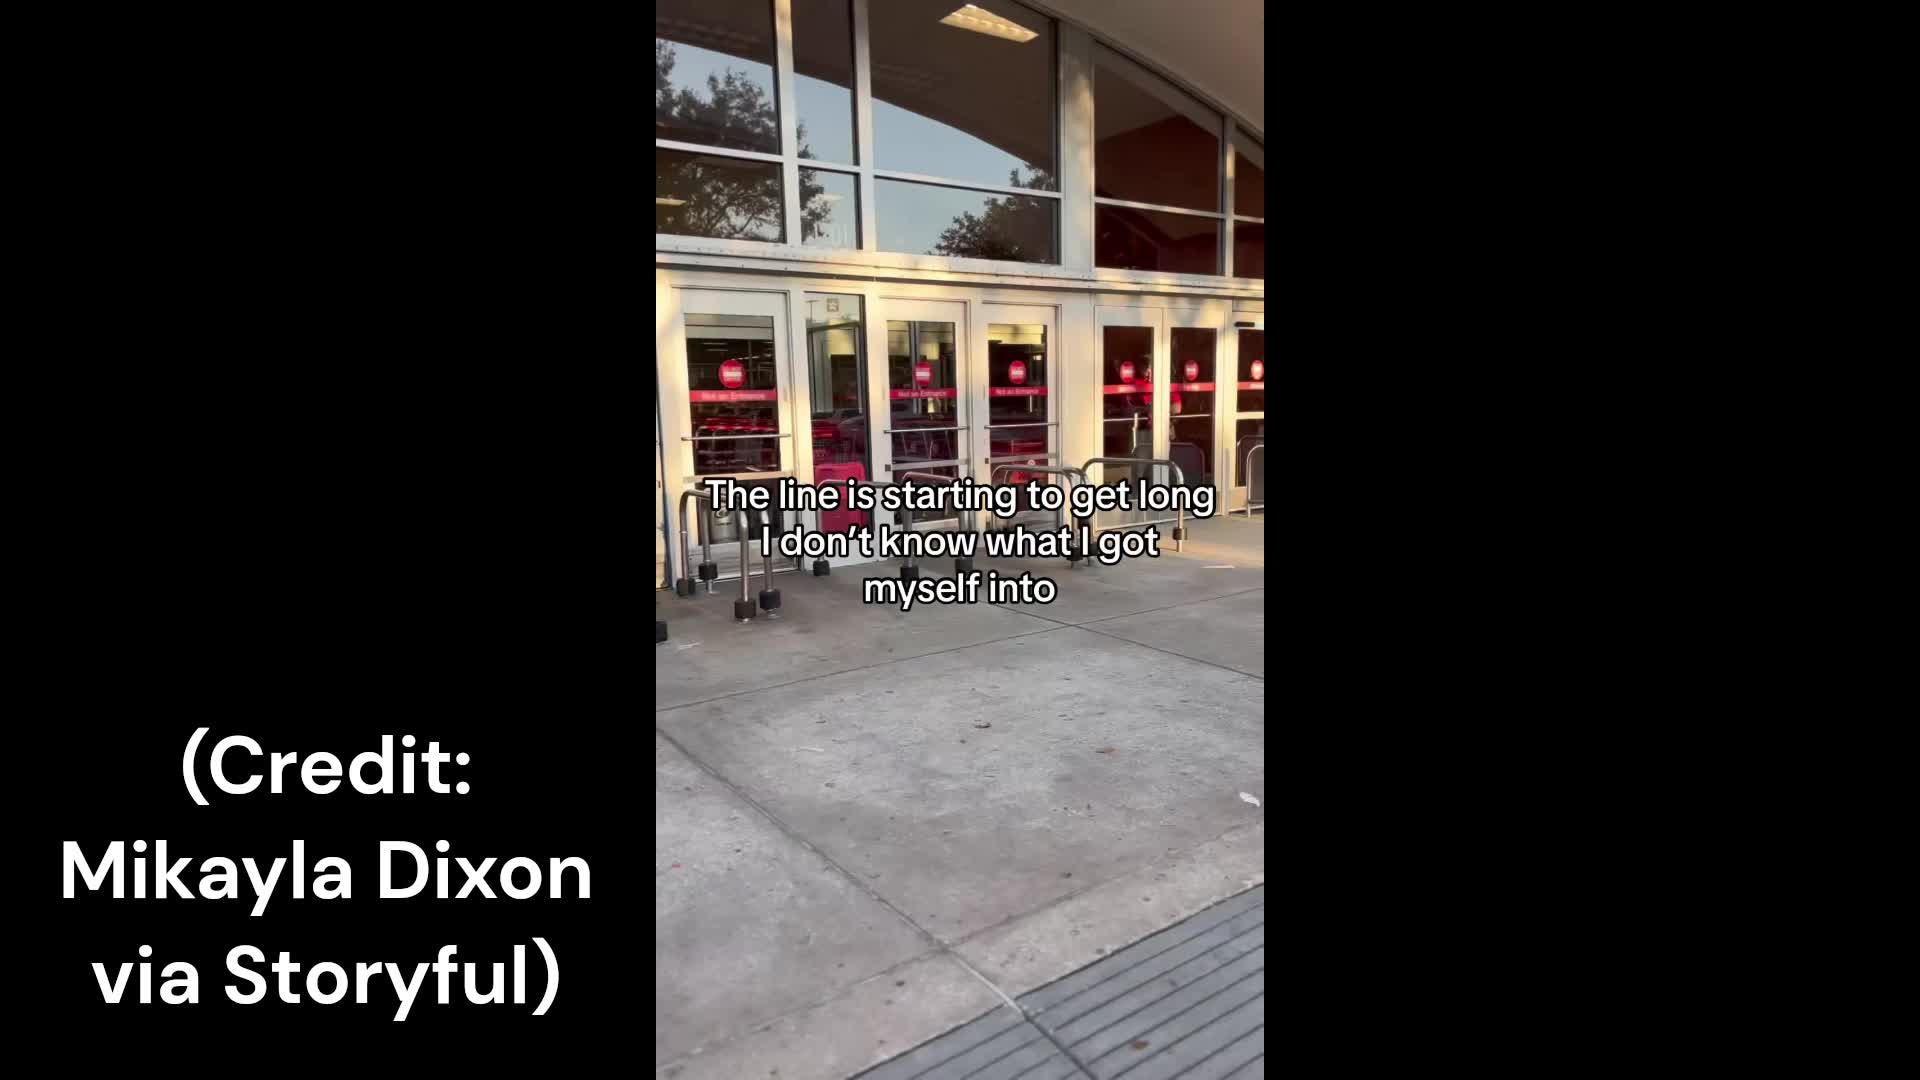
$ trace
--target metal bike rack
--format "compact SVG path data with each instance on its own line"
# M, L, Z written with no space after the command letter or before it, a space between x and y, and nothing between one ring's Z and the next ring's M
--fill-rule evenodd
M676 595L691 597L694 590L695 570L691 560L687 514L687 503L689 499L706 500L711 513L712 498L711 494L698 488L689 487L682 492L678 513L680 529L682 562L684 573L675 584ZM712 594L714 581L718 575L718 569L712 558L710 540L707 529L703 526L701 534L702 561L698 569L698 579L706 582L708 595Z
M1244 470L1247 481L1248 501L1244 508L1246 517L1251 520L1253 509L1264 509L1264 501L1256 504L1252 501L1253 483L1254 476L1252 467L1254 454L1264 452L1264 442L1250 448L1246 456Z
M1071 490L1076 476L1081 486L1090 486L1083 467L1032 465L1015 462L1004 462L993 466L990 472L989 486L995 486L999 475L1003 472L1019 472L1066 476L1068 480L1068 493L1060 508L1056 509L1056 527L1065 527L1071 519ZM1083 557L1091 567L1094 561L1091 550L1076 553L1070 546L1068 555L1069 566L1075 566Z
M910 480L935 482L947 487L957 483L957 478L921 471L908 470L894 475L895 482L903 483ZM901 579L910 581L917 579L919 575L916 556L909 552L901 569ZM955 573L969 573L973 569L971 558L955 556ZM912 528L912 509L903 503L899 510L905 530L910 532Z
M682 491L678 513L681 542L681 559L685 572L675 584L675 593L684 597L693 595L693 582L696 576L692 562L687 513L687 499L704 500L708 505L710 517L713 511L713 498L707 491L696 487L690 487ZM702 561L698 569L697 579L707 583L707 593L711 595L719 575L717 564L712 560L711 543L707 528L702 524L701 537ZM793 565L777 572L793 572L805 569L802 558L796 557L792 560ZM749 563L743 563L740 571L743 577L751 576ZM816 567L815 574L823 573Z
M1150 465L1166 466L1172 470L1176 486L1184 487L1184 474L1179 465L1170 459L1137 458L1095 457L1082 464L1082 470L1096 464L1114 464L1131 466ZM1176 503L1176 527L1173 535L1176 551L1184 552L1184 506ZM1156 522L1137 522L1112 528L1131 528Z

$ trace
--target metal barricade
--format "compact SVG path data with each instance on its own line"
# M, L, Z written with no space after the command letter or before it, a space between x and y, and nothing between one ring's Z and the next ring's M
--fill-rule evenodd
M1170 459L1101 457L1091 458L1081 466L1082 471L1095 464L1105 465L1110 464L1133 466L1164 466L1172 470L1175 486L1185 487L1184 474L1179 465ZM1184 552L1184 506L1176 502L1175 530L1173 535L1176 551ZM1163 523L1169 519L1158 519L1111 526L1104 530L1095 527L1095 532Z
M1253 463L1254 455L1264 451L1264 443L1260 443L1249 449L1245 461L1244 473L1247 483L1247 502L1244 508L1246 516L1250 521L1254 509L1264 509L1264 500L1257 504L1253 502L1254 482Z
M679 517L682 563L684 573L675 584L676 594L683 597L693 596L695 572L692 562L687 516L687 503L689 499L705 500L711 514L712 494L698 488L689 487L683 491L679 503ZM704 526L701 530L702 561L698 570L698 579L707 582L707 594L712 595L714 581L718 575L718 568L712 559L710 539Z
M1084 469L1071 466L1032 465L1016 462L1005 462L994 466L990 473L989 486L993 486L1002 472L1017 472L1067 476L1068 491L1061 507L1056 509L1056 528L1066 527L1071 521L1072 489L1076 476L1080 485L1089 486ZM1093 560L1091 550L1081 551L1069 546L1068 557L1069 565L1074 566L1083 558L1091 567Z
M902 483L912 480L937 483L948 486L958 483L958 478L922 471L909 470L894 475L896 482ZM901 578L908 581L918 579L919 573L916 556L910 550L901 568ZM903 527L908 532L912 531L912 509L904 504L898 509ZM972 570L972 558L955 555L955 573L966 573Z

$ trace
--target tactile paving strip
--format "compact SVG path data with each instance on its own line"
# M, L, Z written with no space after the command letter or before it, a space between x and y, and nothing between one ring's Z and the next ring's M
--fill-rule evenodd
M1170 1080L1253 1080L1264 1076L1264 889L1264 885L1232 898L1019 999L1023 1016L1004 1006L861 1075L861 1080Z

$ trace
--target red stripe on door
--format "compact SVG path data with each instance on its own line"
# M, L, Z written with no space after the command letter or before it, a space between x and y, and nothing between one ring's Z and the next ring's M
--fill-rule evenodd
M1133 384L1105 384L1103 390L1106 395L1127 394L1136 394L1145 395L1151 393L1151 387L1143 383ZM1170 385L1170 390L1188 392L1212 392L1217 388L1214 382L1195 382L1193 383L1175 383ZM1259 389L1263 384L1244 384L1240 387Z
M951 399L956 397L957 392L956 388L940 388L938 389L894 389L890 391L890 400L939 399Z
M777 390L767 389L765 390L694 390L689 392L690 402L698 403L777 402Z

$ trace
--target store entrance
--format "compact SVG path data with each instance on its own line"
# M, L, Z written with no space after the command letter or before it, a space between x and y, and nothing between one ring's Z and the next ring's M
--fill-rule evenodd
M981 485L1022 485L1048 475L1019 467L1059 465L1058 320L1056 308L942 301L884 300L888 414L879 445L887 455L886 476L895 481L910 473L952 479L968 478ZM915 529L974 529L1018 523L1032 527L1052 527L1054 512L1037 510L1022 500L1022 511L1010 522L950 510L916 512Z
M1220 337L1218 315L1156 308L1102 307L1096 309L1098 360L1102 380L1101 455L1106 458L1142 462L1138 466L1109 461L1088 472L1092 481L1112 485L1144 479L1157 483L1182 483L1189 487L1216 487L1223 433L1233 400L1218 381ZM1124 528L1173 521L1165 512L1103 510L1096 518L1097 528ZM1148 463L1152 460L1171 461L1179 471Z

